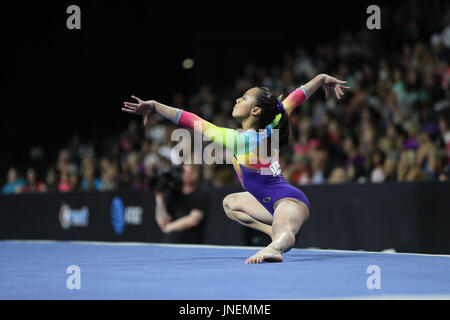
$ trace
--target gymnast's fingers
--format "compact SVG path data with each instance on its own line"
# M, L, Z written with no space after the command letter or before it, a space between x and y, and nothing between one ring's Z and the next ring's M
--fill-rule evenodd
M121 110L128 113L135 114L136 114L136 111L134 110L129 109L125 108L122 108Z

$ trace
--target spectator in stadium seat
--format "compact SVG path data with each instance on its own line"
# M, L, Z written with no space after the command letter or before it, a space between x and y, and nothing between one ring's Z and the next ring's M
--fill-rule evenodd
M358 148L358 140L354 136L348 135L343 139L343 150L346 156L346 160L343 165L346 171L347 169L347 178L351 181L355 180L359 177L364 174L365 162L365 158L359 153ZM353 173L350 175L348 169ZM350 170L350 165L352 167Z
M440 133L445 146L447 147L450 146L450 107L444 109L439 112L439 116L438 123Z
M420 169L416 164L416 160L417 154L415 150L411 148L412 149L406 149L402 151L399 161L397 169L397 181L414 181L421 180L422 176L422 173Z
M37 179L36 172L33 168L32 169L31 167L27 169L26 174L26 184L23 188L23 193L38 193L45 192L46 188L45 184Z
M292 168L291 169L292 171L287 173L290 177L289 181L295 185L305 185L310 183L310 162L308 156L304 155L294 155L293 160Z
M45 180L46 192L57 192L58 190L58 175L57 170L53 168L49 168L47 172Z
M445 162L444 166L444 170L449 173L450 169L450 107L447 107L439 112L438 123L441 138L444 144L444 148L446 153L446 159L443 161Z
M60 179L58 183L58 190L60 193L64 193L71 192L72 190L72 185L70 184L69 177L69 173L67 172L61 172L60 177Z
M101 177L96 180L95 183L95 189L99 191L112 191L117 190L118 186L118 170L116 166L114 165L109 165L103 169L103 172L101 173Z
M94 188L95 182L95 170L93 166L91 165L87 165L83 168L82 173L82 179L80 185L80 190L83 191L93 191L96 189Z
M71 191L79 191L79 180L78 173L76 172L72 172L70 173L69 174L69 183L71 187Z
M396 125L392 123L388 126L387 131L387 138L390 142L391 147L391 154L396 157L400 157L400 153L403 148L404 143L406 140L408 135L404 129L399 125Z
M383 166L385 162L385 155L383 151L378 149L377 148L372 155L371 160L370 166L371 166L370 178L370 182L375 183L377 183L384 182L386 178L385 173L383 169Z
M435 155L436 151L436 147L432 141L432 132L428 131L424 126L420 131L418 135L418 139L419 147L417 152L416 165L422 170L429 180L436 180L437 178L436 163L436 159Z
M332 171L328 180L328 183L332 184L343 183L347 182L347 176L345 168L341 167L335 167Z
M311 164L311 182L314 184L322 184L326 182L325 178L325 174L327 163L328 153L325 148L320 147L312 149L310 152Z
M397 179L396 171L397 165L396 157L390 156L385 159L383 166L384 181L396 181Z
M7 181L3 187L2 188L2 193L5 194L17 194L21 193L26 183L24 179L19 177L18 169L14 167L10 167L7 174Z

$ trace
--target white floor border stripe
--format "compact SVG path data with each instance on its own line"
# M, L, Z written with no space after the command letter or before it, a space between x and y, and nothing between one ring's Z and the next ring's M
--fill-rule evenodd
M0 244L3 242L12 242L35 243L61 243L63 242L90 245L121 246L156 246L175 247L198 248L206 248L229 249L235 249L256 250L264 247L235 246L229 245L187 244L177 244L140 242L123 242L79 241L44 240L20 240L16 239L14 240L0 240ZM409 253L395 252L378 252L358 250L353 251L349 250L322 249L318 248L307 248L303 249L299 248L295 248L291 250L319 251L323 252L350 253L355 253L393 255L410 255L419 256L442 257L450 258L450 255L442 254Z

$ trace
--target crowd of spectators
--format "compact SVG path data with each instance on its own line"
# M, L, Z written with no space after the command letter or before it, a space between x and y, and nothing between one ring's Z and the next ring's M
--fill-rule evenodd
M319 73L326 73L346 81L352 88L339 102L333 97L326 100L320 91L294 111L290 118L291 132L290 150L281 154L280 163L284 177L292 183L298 185L337 183L376 183L396 181L448 181L450 177L450 27L448 14L443 20L441 31L424 37L418 35L419 26L413 21L406 21L401 50L391 50L375 39L370 31L364 29L351 33L342 33L336 44L323 44L310 51L300 48L283 56L281 64L269 67L248 63L232 88L214 88L206 84L201 86L196 94L188 96L176 92L170 100L161 102L178 107L184 106L188 110L219 126L238 128L238 123L230 116L236 98L253 86L265 86L284 96ZM160 170L171 165L171 151L174 145L170 135L176 126L156 115L151 117L147 127L142 127L140 121L124 113L124 121L130 121L127 129L106 140L83 140L77 135L59 151L57 158L39 171L31 164L25 168L10 167L1 190L3 194L41 192L106 191L125 189L141 190L150 188L153 180ZM216 186L239 184L231 165L203 164L202 180Z

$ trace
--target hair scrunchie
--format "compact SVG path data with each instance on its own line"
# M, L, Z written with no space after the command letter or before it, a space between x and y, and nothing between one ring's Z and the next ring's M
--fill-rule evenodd
M277 112L277 113L281 114L285 111L284 106L281 100L283 95L280 95L278 98L278 102L276 106Z

